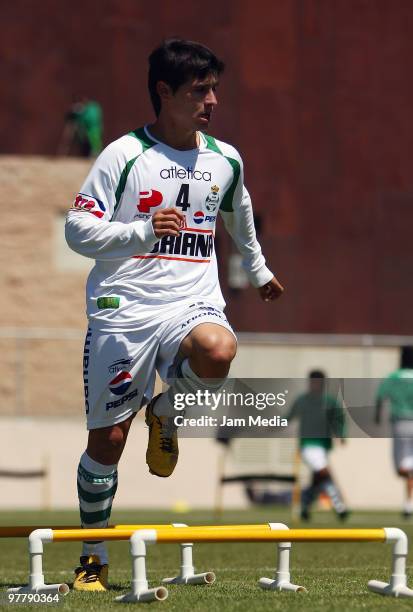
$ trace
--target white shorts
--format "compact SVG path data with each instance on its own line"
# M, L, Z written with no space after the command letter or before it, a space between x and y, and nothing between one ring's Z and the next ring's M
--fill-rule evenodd
M328 467L328 461L327 452L325 448L320 446L315 446L310 445L308 446L304 446L301 450L301 456L306 465L314 472L318 472Z
M235 335L222 310L206 302L200 302L177 304L147 305L139 330L120 333L88 329L85 342L83 364L83 372L87 429L97 429L120 423L136 412L152 398L155 382L156 370L165 382L174 376L176 364L175 360L182 340L198 325L204 323L214 323L226 328Z
M402 469L405 470L413 470L413 421L409 420L400 420L393 423L393 457L396 470Z

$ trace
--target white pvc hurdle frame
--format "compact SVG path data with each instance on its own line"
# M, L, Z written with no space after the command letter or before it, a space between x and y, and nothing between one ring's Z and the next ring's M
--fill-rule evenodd
M143 602L153 601L160 598L158 596L159 590L163 587L156 587L149 589L146 570L146 545L157 542L157 533L155 529L136 530L130 539L132 563L132 570L131 591L124 595L119 596L114 600L122 603ZM289 570L290 562L291 542L279 542L277 546L278 553L276 577L271 583L275 585L267 588L272 588L282 591L307 592L305 588L291 583ZM289 530L288 526L282 523L269 523L270 530ZM181 576L174 579L167 579L162 582L170 584L182 584L176 580L187 580L184 575L183 567L181 569ZM226 528L229 530L238 530L237 526ZM168 592L162 594L162 600L167 598ZM207 582L205 579L205 583L212 584L212 582ZM195 584L199 582L191 582Z
M413 598L413 590L407 586L406 565L408 549L408 540L406 535L401 529L397 528L339 530L319 529L294 529L284 536L281 532L289 527L272 523L269 528L277 533L251 534L251 541L278 541L279 554L275 579L261 578L259 582L261 588L282 591L305 592L305 588L290 584L290 573L289 568L291 541L308 542L319 542L372 541L389 543L393 544L392 555L392 571L389 583L373 580L368 582L369 590L386 596ZM125 602L154 601L158 588L148 589L146 574L146 544L158 542L166 542L177 541L174 535L172 539L165 534L158 534L156 529L137 530L131 537L132 573L131 591L125 595L116 598L116 601ZM222 531L221 536L207 534L208 527L203 534L201 528L188 528L189 537L195 542L220 541L246 541L246 533L235 533L231 528ZM371 531L380 532L366 538L361 535L363 531L367 532ZM281 548L281 553L279 546L282 543L289 545Z
M79 536L73 540L82 540L84 536L84 530L78 529L42 529L33 530L28 537L29 555L29 577L27 586L8 588L7 593L49 593L65 595L70 591L69 587L66 583L46 584L43 569L43 562L44 544L63 540L56 540L54 533L59 534L59 532L68 531L78 532ZM199 584L211 584L215 582L216 576L212 571L196 574L193 565L193 543L181 543L180 548L181 558L180 573L172 578L165 578L164 582L170 584L190 585ZM129 538L136 528L132 526L127 530L125 525L125 529L118 529L119 540L124 540ZM96 536L88 534L88 540L94 539L105 540L104 530L100 529ZM168 590L161 586L156 599L161 600L167 598ZM186 524L174 523L170 525L175 528L187 527Z

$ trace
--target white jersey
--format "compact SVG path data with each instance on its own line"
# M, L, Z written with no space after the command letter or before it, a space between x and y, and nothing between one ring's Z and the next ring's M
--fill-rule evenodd
M219 284L214 244L215 227L218 211L243 257L243 265L252 284L258 288L268 282L273 276L267 267L255 234L250 197L243 185L243 170L241 158L233 147L200 132L200 148L189 150L176 150L155 139L145 127L125 135L109 145L97 159L67 215L66 238L69 245L76 252L96 260L87 282L87 311L90 322L95 328L113 330L136 329L142 310L150 305L198 299L204 299L222 309L225 305ZM171 207L177 207L186 218L179 237L165 235L160 241L154 234L151 217L157 210Z

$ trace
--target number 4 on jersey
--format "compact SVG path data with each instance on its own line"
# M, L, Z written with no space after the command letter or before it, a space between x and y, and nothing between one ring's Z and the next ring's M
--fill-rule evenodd
M189 197L189 184L182 184L176 201L176 205L174 206L181 208L184 213L190 206Z

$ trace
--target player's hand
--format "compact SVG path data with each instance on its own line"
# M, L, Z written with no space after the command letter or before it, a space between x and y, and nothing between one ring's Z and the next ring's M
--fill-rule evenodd
M261 299L266 302L272 301L278 298L283 294L284 290L283 286L279 282L274 276L270 281L263 286L258 289Z
M179 236L179 230L185 219L184 215L180 211L175 208L165 208L154 213L152 217L152 224L154 232L157 238L161 238L167 235Z

